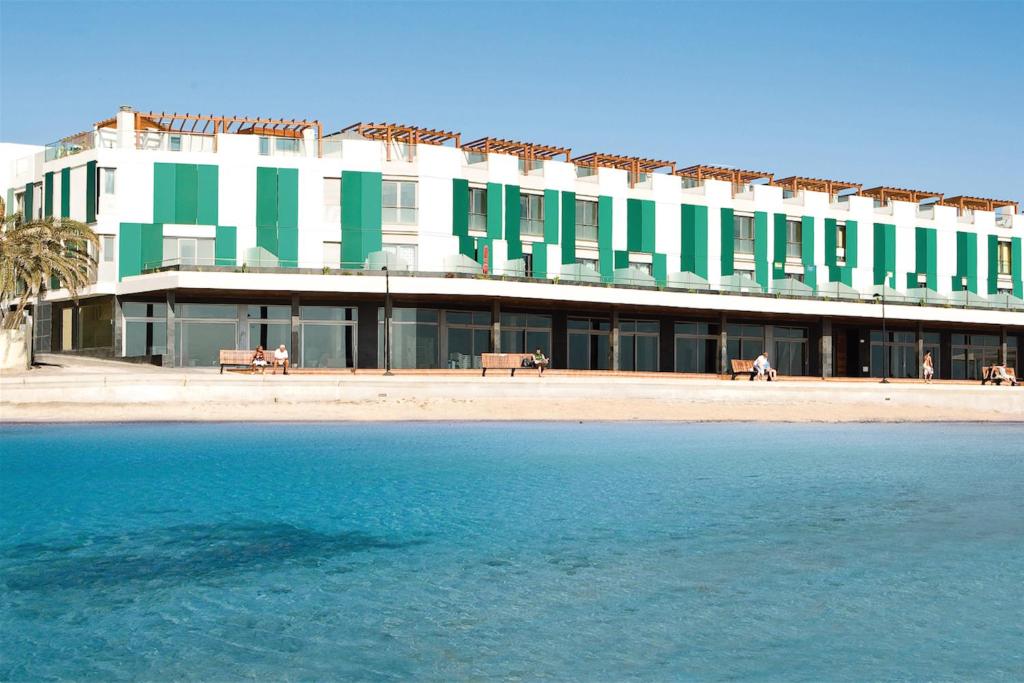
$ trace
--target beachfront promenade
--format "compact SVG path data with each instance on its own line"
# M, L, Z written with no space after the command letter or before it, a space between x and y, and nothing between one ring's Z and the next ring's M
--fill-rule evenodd
M803 378L772 383L660 374L567 373L549 372L542 378L529 371L512 376L496 372L480 378L479 372L457 371L382 376L380 371L332 374L252 375L244 373L175 369L57 356L44 356L45 365L34 370L0 375L0 421L252 420L267 421L340 420L661 420L806 422L881 421L1024 421L1024 389L956 382L927 385L918 382L826 381Z

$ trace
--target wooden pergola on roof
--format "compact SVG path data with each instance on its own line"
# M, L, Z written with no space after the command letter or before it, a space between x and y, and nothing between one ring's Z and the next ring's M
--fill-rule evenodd
M956 196L942 200L941 205L956 207L961 215L968 210L974 210L993 211L998 208L1005 207L1012 207L1013 212L1016 213L1018 209L1018 202L1007 200L999 200L966 196Z
M771 182L774 177L773 173L709 165L694 165L675 171L675 175L700 181L711 179L729 182L736 186L745 185L755 180L766 179Z
M168 113L164 112L135 112L135 131L146 131L173 132L192 135L213 135L217 133L248 134L277 137L301 138L304 130L315 129L318 140L322 135L322 124L316 120L279 119L271 118ZM96 123L97 128L117 127L116 116Z
M860 195L871 197L876 199L883 203L890 200L910 202L915 204L927 199L933 199L942 200L943 194L910 189L882 186L861 191Z
M403 124L381 123L367 123L359 122L341 129L338 133L354 133L371 140L383 141L387 143L396 142L414 145L420 144L441 145L451 142L457 147L461 144L461 133L419 127Z
M495 153L515 156L526 161L536 161L552 160L562 156L566 162L570 161L571 149L566 147L557 147L525 142L521 142L489 137L472 141L461 146L463 150L477 152L485 154Z
M649 159L638 157L632 157L599 153L589 153L573 158L572 162L578 166L589 167L596 169L600 167L627 170L630 174L630 186L634 185L639 173L653 173L659 169L666 169L671 175L675 170L675 162Z
M858 192L863 188L862 184L842 181L795 176L792 176L775 181L771 184L796 192L801 190L806 191L822 192L831 195L837 195L841 192L851 190Z

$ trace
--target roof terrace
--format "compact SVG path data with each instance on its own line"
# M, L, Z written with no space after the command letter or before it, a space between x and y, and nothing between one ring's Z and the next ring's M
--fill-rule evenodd
M772 184L794 193L801 191L810 191L819 192L834 196L846 191L853 190L858 193L862 188L863 184L843 181L795 176L791 176L786 178L773 181Z
M885 186L881 186L867 190L860 191L860 195L871 197L883 204L889 201L903 201L918 204L929 199L942 200L943 194L918 190L902 188L897 188Z
M624 170L629 173L630 186L634 187L637 182L642 182L642 175L650 174L665 168L670 175L675 172L675 162L649 159L645 158L597 153L589 153L571 159L578 169L591 169L589 175L596 175L598 168L608 168Z

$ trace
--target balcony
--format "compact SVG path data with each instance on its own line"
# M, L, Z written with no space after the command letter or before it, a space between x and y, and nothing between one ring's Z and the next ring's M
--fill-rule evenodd
M94 149L96 145L96 133L93 131L85 131L59 140L45 145L44 156L44 161L51 161L74 155L89 150Z

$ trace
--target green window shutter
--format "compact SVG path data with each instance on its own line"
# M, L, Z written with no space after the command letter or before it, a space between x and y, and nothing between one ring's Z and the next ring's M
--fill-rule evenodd
M520 195L520 187L516 185L505 185L505 238L507 245L507 259L517 259L522 257L522 249L520 220L521 216Z
M85 190L86 194L85 199L86 214L85 223L95 223L97 210L96 202L97 198L97 165L96 161L89 161L86 165L86 186Z
M290 168L282 168L277 171L278 191L278 255L281 267L298 267L298 169Z
M564 191L561 194L561 260L562 264L574 264L576 259L576 192Z
M533 278L544 279L548 278L547 258L548 252L546 241L545 243L537 243L533 244L532 274Z
M44 217L49 218L53 216L53 190L54 172L46 172L44 176Z
M176 223L175 205L176 165L167 163L154 163L153 210L153 220L158 223Z
M32 220L34 213L34 185L31 183L27 183L24 188L23 203L23 220L26 222Z
M256 217L257 237L257 246L267 250L272 254L278 255L277 217L278 203L278 197L277 168L257 167Z
M343 267L354 268L362 267L369 253L382 250L382 174L377 172L363 172L343 171L342 176L342 255Z
M997 235L988 235L988 294L996 294L998 291L998 249L999 241Z
M933 228L915 227L915 272L908 274L907 283L907 288L914 288L922 286L918 281L918 274L926 274L926 287L933 290L937 289L937 232Z
M627 250L635 252L639 252L643 251L643 237L642 232L643 228L642 223L643 219L642 214L642 204L641 200L631 198L627 200Z
M235 266L237 263L237 228L234 226L217 226L215 234L215 262L217 266Z
M849 220L846 224L846 254L845 252L846 268L849 270L858 266L858 222L854 220Z
M730 208L723 208L719 211L721 216L720 237L721 261L721 276L730 276L734 274L734 249L735 245L734 238L734 211Z
M219 191L218 187L219 169L217 165L197 165L197 223L203 225L217 225L219 212Z
M813 216L802 216L801 220L802 224L802 240L801 249L802 263L805 269L804 278L804 283L816 290L817 288L817 268L814 261L815 239L815 222Z
M142 250L141 223L121 223L119 227L118 248L118 272L119 280L142 273Z
M656 241L655 237L656 233L656 206L654 201L648 200L641 200L641 249L643 252L653 254L655 250Z
M298 229L293 227L280 226L278 229L278 250L279 264L281 267L292 268L298 267Z
M874 256L873 281L875 285L882 285L883 283L892 288L896 288L895 261L895 224L874 223ZM885 276L886 271L892 274L887 283Z
M667 282L667 255L663 253L654 253L652 263L652 274L659 286L665 286Z
M1013 296L1020 298L1024 298L1024 268L1024 254L1022 254L1022 238L1018 237L1011 238L1011 257Z
M825 264L829 270L829 282L837 281L833 274L837 266L836 250L837 248L837 234L838 228L836 219L826 218L824 221L824 240Z
M706 206L682 204L681 209L681 240L680 271L685 272L690 272L706 279L707 275L708 256L707 251L708 227L708 210Z
M382 251L382 174L378 172L364 172L360 200L360 212L362 231L362 260L366 260L368 253Z
M755 213L754 247L755 269L755 279L761 285L763 290L767 291L769 283L768 227L768 212L759 211Z
M967 290L973 293L977 293L977 234L972 232L957 231L957 271L952 283L952 291L957 292L963 290L962 278L967 277Z
M196 225L198 210L198 176L196 164L175 164L175 223Z
M159 267L163 261L163 224L141 224L141 264L143 270Z
M629 267L629 258L630 252L623 250L614 250L613 257L614 269L623 269Z
M598 244L599 270L605 282L611 282L614 276L613 251L612 245L613 227L613 199L608 196L599 196L598 205Z
M544 195L544 244L559 244L559 192L556 190L545 190Z
M779 263L785 264L787 257L787 222L785 214L776 213L774 216L774 248L772 270L773 274L773 278L781 278L785 277L785 272L784 268L776 268L774 264Z
M468 237L468 221L469 195L468 180L459 178L453 178L452 211L452 235L459 237Z
M502 239L502 185L497 183L487 183L487 215L486 219L487 229L487 237L491 239Z
M71 169L68 167L61 170L61 199L60 218L70 218L70 211Z

